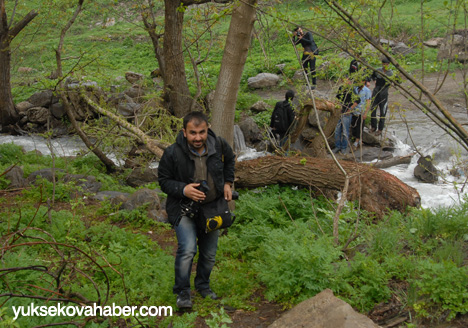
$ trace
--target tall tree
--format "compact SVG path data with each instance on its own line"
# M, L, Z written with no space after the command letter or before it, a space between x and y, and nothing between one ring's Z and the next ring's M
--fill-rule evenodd
M11 90L10 78L11 50L11 42L38 14L36 11L32 10L20 20L15 23L14 10L9 22L6 11L6 0L0 0L0 123L3 128L17 122L19 118L18 114L14 105ZM15 1L15 10L19 1Z
M152 0L148 0L147 10L142 15L145 27L151 38L154 50L164 82L164 98L168 108L176 117L182 117L192 110L192 99L188 85L185 69L184 53L182 36L185 10L189 6L202 4L212 2L212 0L165 0L164 17L164 33L156 33L157 26L153 10L154 4ZM225 3L232 0L218 0L214 2ZM160 41L163 38L162 50Z
M257 0L248 0L239 2L233 12L224 52L213 103L212 126L215 132L226 139L233 146L233 130L237 97L241 79L249 48L256 15L256 10Z

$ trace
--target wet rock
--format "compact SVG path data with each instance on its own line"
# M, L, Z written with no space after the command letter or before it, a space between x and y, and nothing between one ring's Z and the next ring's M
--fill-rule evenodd
M346 328L350 327L357 328L379 328L372 320L361 314L353 310L351 306L342 300L335 297L330 289L326 289L314 297L299 304L284 314L268 328L281 328L285 327L292 328L322 328L326 327L341 328Z
M429 156L419 157L417 164L419 164L415 167L414 172L414 176L419 180L423 182L430 183L434 183L438 181L438 176L439 172L432 162L432 158Z
M241 130L244 136L245 140L246 143L252 145L258 142L263 139L262 134L258 126L255 122L252 117L247 117L239 123L239 127Z
M52 104L49 108L50 112L55 118L60 120L60 119L66 115L66 111L64 106L59 101L58 103Z

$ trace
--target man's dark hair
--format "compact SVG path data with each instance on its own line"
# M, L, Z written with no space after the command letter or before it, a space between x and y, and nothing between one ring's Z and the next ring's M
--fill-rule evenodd
M194 125L197 126L198 126L203 122L205 122L208 126L208 119L206 115L203 112L199 111L195 111L188 113L183 119L183 128L186 129L188 123L192 121L194 121Z
M288 90L285 95L285 99L288 100L293 100L295 95L295 94L293 90Z
M297 32L300 27L301 26L297 27L292 31Z
M390 61L388 57L385 56L381 58L381 62L384 63L388 63L386 64L390 63Z

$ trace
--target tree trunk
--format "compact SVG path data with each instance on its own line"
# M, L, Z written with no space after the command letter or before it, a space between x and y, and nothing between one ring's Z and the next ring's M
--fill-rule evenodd
M307 123L309 115L314 109L314 103L317 110L330 112L330 116L322 130L327 139L332 136L341 114L340 105L334 103L323 99L314 98L314 101L310 100L305 102L298 115L298 121L295 129L291 134L291 144L295 142L301 134ZM314 157L325 157L326 151L325 141L322 136L319 135L313 139L308 147L310 153L314 155Z
M14 105L13 99L11 91L10 76L11 52L10 46L12 41L18 34L30 21L36 17L38 13L34 11L29 12L27 15L13 26L8 26L8 21L5 4L5 0L0 0L0 123L3 128L18 121L19 116Z
M10 78L10 65L11 55L9 42L2 37L1 36L0 43L0 123L3 128L18 121L19 117L14 105L11 91Z
M341 191L344 186L345 180L344 176L332 159L307 157L307 158L269 156L265 157L236 163L236 187L243 188L253 188L271 184L284 183L305 186L310 186L316 189L329 189ZM365 164L361 164L345 161L339 162L351 177L348 194L348 200L360 200L361 207L369 212L373 212L380 217L389 209L403 211L409 206L418 207L420 203L420 196L414 188L410 187L391 174Z
M256 15L256 6L257 0L248 0L242 2L234 9L226 42L224 53L213 102L212 127L215 133L225 138L231 146L233 145L234 133L233 129L235 114L235 109L239 87L250 44L251 37Z
M179 10L182 1L178 0L165 0L165 31L163 45L163 49L165 65L164 80L164 89L165 99L168 105L168 109L177 117L182 117L191 111L191 98L185 71L185 65L182 44L182 34L184 15L183 10Z

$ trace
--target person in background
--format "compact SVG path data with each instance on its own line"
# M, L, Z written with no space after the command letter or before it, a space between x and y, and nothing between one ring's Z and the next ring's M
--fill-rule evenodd
M316 57L319 53L319 50L310 31L304 33L301 27L297 27L293 33L294 36L293 40L296 45L301 44L303 48L302 63L303 69L308 76L308 70L310 71L310 75L312 80L312 84L311 88L314 89L316 88Z
M375 86L372 95L371 118L371 133L375 133L376 137L377 136L381 135L383 130L385 126L385 118L387 113L388 107L388 99L390 83L386 78L393 78L393 71L389 67L389 60L387 57L383 57L381 61L383 66L374 71L371 77L375 82ZM377 117L377 109L379 109L379 113L380 117Z
M201 112L191 112L183 118L183 128L178 135L175 142L165 150L159 164L158 171L158 180L161 188L167 195L166 209L169 221L174 227L176 233L178 245L175 261L175 282L172 293L177 294L177 308L182 309L192 309L190 278L193 260L198 249L199 255L194 283L196 289L202 297L217 299L217 295L210 289L210 275L215 263L219 230L212 231L207 233L199 225L197 206L216 201L219 197L223 197L228 201L232 200L232 186L234 179L235 156L229 144L222 137L217 137L209 127L207 117Z
M278 136L279 144L281 148L287 141L293 125L295 118L295 114L293 109L291 103L294 98L295 94L293 90L288 90L285 95L285 100L277 102L274 109L271 117L270 126L272 132L275 137Z
M356 107L360 103L360 99L356 94L352 85L352 81L346 76L344 80L337 93L337 97L341 104L341 110L342 114L335 129L335 147L333 151L335 153L341 152L341 154L346 155L349 151L348 145L349 145L349 135L352 116L352 113Z
M356 149L360 146L360 142L362 138L362 134L365 120L370 109L371 101L372 97L372 93L370 89L370 78L364 78L363 82L360 86L356 87L354 92L359 96L360 100L359 104L356 107L352 114L353 114L351 124L352 130L352 134L356 141L353 144L353 150L358 150Z

